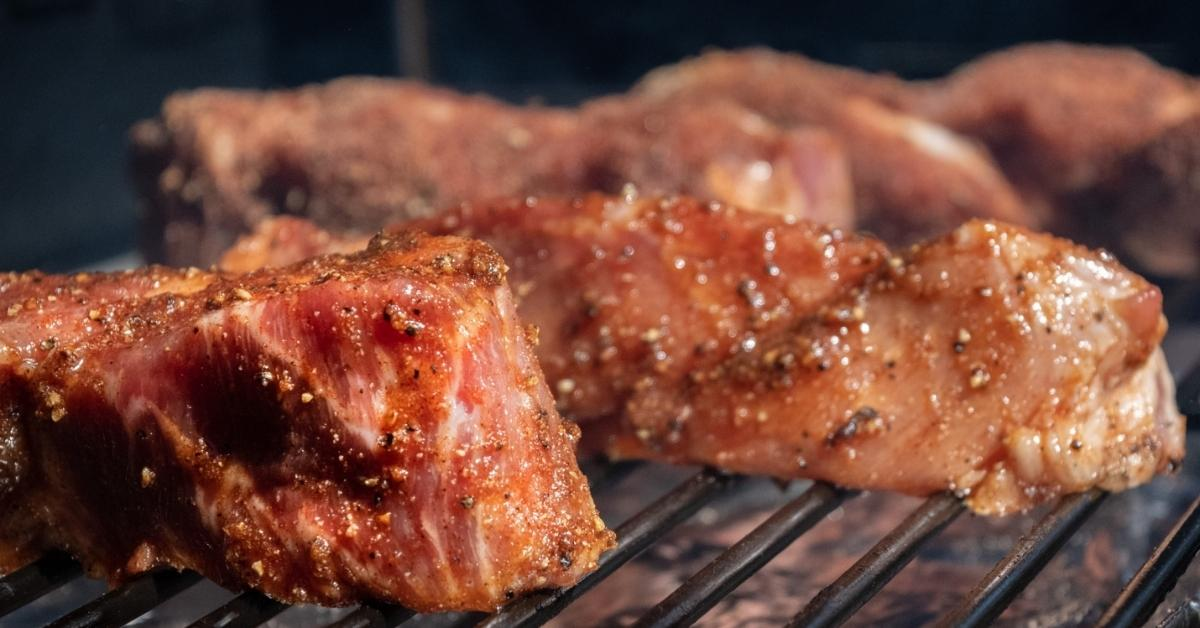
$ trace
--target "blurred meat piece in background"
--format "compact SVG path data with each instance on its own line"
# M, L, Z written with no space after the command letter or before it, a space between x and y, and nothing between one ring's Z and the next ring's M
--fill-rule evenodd
M870 230L892 244L907 244L941 233L975 216L1050 230L1129 254L1134 264L1160 275L1190 275L1200 270L1200 217L1187 209L1200 180L1194 147L1200 144L1200 90L1195 81L1131 51L1046 43L992 54L938 81L913 83L761 49L710 53L652 71L627 93L593 100L576 109L514 106L409 82L353 79L291 91L258 93L208 90L172 96L159 119L142 123L133 132L135 175L148 206L146 250L151 259L180 264L209 263L261 218L276 213L298 214L332 230L366 232L464 201L502 196L574 194L595 190L616 194L629 182L650 194L686 194L758 210Z
M629 92L633 98L658 103L728 100L736 102L784 127L815 126L826 128L844 142L850 161L859 226L873 231L893 242L909 242L944 231L971 217L986 216L1034 226L1040 221L1026 212L1012 188L985 151L947 129L904 113L913 96L910 86L897 78L819 63L797 55L758 49L734 52L713 52L650 72Z
M205 90L178 94L165 101L160 119L141 123L132 131L134 180L146 204L145 250L150 259L178 265L209 263L259 220L274 213L303 215L328 228L369 231L480 194L523 194L531 189L563 187L552 179L575 180L584 177L582 152L552 150L578 135L578 118L567 111L547 108L517 108L486 98L468 96L415 83L368 79L347 79L291 91L268 92Z
M1031 208L1048 216L1047 228L1127 253L1146 270L1161 275L1195 275L1200 269L1200 167L1200 85L1194 78L1163 67L1140 53L1127 49L1054 43L1025 45L994 53L962 67L945 79L918 86L911 110L985 144Z
M575 192L594 190L616 192L630 182L644 195L684 194L724 202L744 208L797 217L846 228L855 225L853 192L848 161L839 138L819 127L782 128L756 112L724 99L698 99L692 102L659 104L619 95L588 102L580 109L585 136L582 145L588 151L592 174Z
M991 54L962 67L943 80L918 85L910 102L914 112L983 142L1022 192L1052 202L1056 195L1096 184L1122 156L1140 147L1188 117L1200 112L1200 93L1194 79L1164 68L1145 56L1132 50L1064 44L1038 44L1021 46Z
M812 217L849 226L853 220L847 169L839 143L821 131L789 131L731 103L697 104L660 112L644 106L615 107L599 104L582 114L575 110L511 106L498 101L401 81L347 79L292 91L264 92L205 90L172 96L164 105L161 119L140 123L132 132L134 178L147 207L145 249L149 258L178 265L209 263L262 218L277 213L301 215L331 230L367 232L456 203L479 198L603 190L615 193L631 180L649 190L753 203L771 211Z
M1079 231L1088 233L1089 240L1097 242L1119 242L1123 250L1152 272L1167 276L1193 277L1200 274L1200 113L1175 126L1166 129L1156 138L1123 158L1101 184L1070 198L1071 205L1078 208ZM1111 209L1107 220L1086 220L1106 206Z

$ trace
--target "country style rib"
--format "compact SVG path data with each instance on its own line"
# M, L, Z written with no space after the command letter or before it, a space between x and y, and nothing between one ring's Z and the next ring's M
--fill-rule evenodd
M845 486L925 495L946 489L959 490L978 513L1008 513L1090 486L1121 490L1175 467L1182 456L1184 422L1174 405L1171 381L1158 347L1165 329L1159 290L1108 255L1004 223L976 221L900 255L892 255L877 241L799 222L691 201L590 197L573 204L548 199L464 206L416 223L419 228L472 235L494 244L509 262L522 316L542 329L538 353L565 414L584 420L584 444L614 457L649 458L787 478L814 477Z
M610 433L589 432L612 455L711 464L734 471L822 479L848 487L895 490L919 496L951 488L965 496L971 509L986 514L1015 512L1060 495L1096 487L1120 491L1176 467L1184 455L1184 421L1175 407L1172 381L1158 346L1166 327L1159 290L1120 266L1112 257L1049 236L994 222L973 221L888 263L855 290L743 354L708 371L697 372L682 389L648 388L631 401L623 423L609 423Z
M404 223L402 227L483 239L507 260L521 318L539 329L537 355L564 414L581 422L622 413L625 401L640 387L679 387L688 373L714 364L752 345L758 336L791 321L861 280L886 258L880 242L809 222L693 200L591 195L575 201L554 198L526 199L462 205L430 218ZM295 261L293 255L319 240L334 249L353 249L363 241L354 237L333 238L293 219L278 219L263 226L224 258L223 267L240 270Z
M152 268L121 273L56 276L33 273L0 275L0 570L11 570L48 548L66 549L115 583L160 565L193 569L230 588L254 587L279 600L337 605L378 598L419 610L492 609L525 590L571 584L591 569L613 538L599 518L573 454L579 429L560 419L516 313L501 257L481 242L403 233L374 239L365 251L244 275Z

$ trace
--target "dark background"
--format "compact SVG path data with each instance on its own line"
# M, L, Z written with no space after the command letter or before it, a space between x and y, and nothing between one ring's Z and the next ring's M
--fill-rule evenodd
M472 91L485 91L516 102L571 103L595 94L624 88L648 69L712 47L763 45L802 52L818 59L917 78L934 77L983 52L1020 42L1051 39L1133 45L1170 66L1200 74L1200 40L1193 32L1200 19L1200 2L1067 2L1059 3L931 1L880 4L856 1L733 3L705 1L574 3L564 2L494 3L406 0L305 3L280 0L0 0L0 251L0 269L67 269L131 250L138 212L125 175L125 132L134 121L154 115L164 97L175 90L207 85L250 87L291 86L347 74L411 75Z

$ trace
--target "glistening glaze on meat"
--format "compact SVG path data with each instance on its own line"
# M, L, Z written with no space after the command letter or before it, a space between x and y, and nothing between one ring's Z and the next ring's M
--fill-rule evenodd
M618 456L703 464L784 478L813 477L848 486L926 494L947 489L960 490L978 513L1010 513L1066 492L1098 486L1116 490L1145 481L1183 456L1183 421L1174 406L1171 382L1157 347L1165 328L1159 291L1110 257L1055 238L999 223L974 222L902 256L890 256L878 242L832 230L692 202L590 197L575 205L541 200L462 207L422 223L423 228L468 233L494 243L509 259L523 317L543 327L540 357L563 409L577 417L596 420L584 424L585 445ZM311 230L268 227L260 238L302 237ZM286 259L296 244L266 245Z
M489 609L528 589L570 584L588 571L613 540L598 516L573 455L578 429L560 420L516 314L501 258L481 242L400 234L374 240L366 251L243 276L157 268L107 275L50 276L33 273L0 276L0 570L11 570L47 548L66 548L115 582L162 564L194 569L228 587L255 587L280 600L338 605L375 597L422 610Z
M625 401L639 388L677 388L690 371L709 367L755 343L759 335L788 324L848 286L855 285L887 258L878 241L807 222L688 199L637 198L634 194L624 197L592 195L576 201L542 198L461 205L428 219L405 223L404 227L479 238L494 246L507 260L521 318L539 328L538 357L564 414L581 421L622 413ZM318 238L331 248L354 247L355 238L333 238L293 220L278 220L266 225L224 257L225 268L242 269L294 261L293 255Z
M894 490L921 495L947 489L958 490L977 513L1010 513L1064 493L1098 486L1115 491L1147 481L1157 473L1174 468L1183 455L1184 420L1175 408L1171 380L1157 346L1165 330L1159 291L1103 254L1004 224L975 221L888 264L853 293L828 303L822 311L718 367L692 375L690 386L678 389L648 388L633 400L623 422L600 425L588 432L612 455L709 464L736 471L827 480L844 486Z

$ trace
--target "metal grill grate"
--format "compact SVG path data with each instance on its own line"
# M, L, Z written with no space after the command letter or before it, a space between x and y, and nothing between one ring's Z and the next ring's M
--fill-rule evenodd
M639 620L638 626L671 626L693 622L854 493L816 482L803 494L779 508L773 515L686 581ZM492 616L473 614L460 617L459 622L492 628L542 625L728 489L739 485L745 478L705 469L680 484L617 527L618 546L600 558L598 568L572 587L527 595ZM965 510L960 500L944 493L928 499L796 615L790 626L836 626L847 619L905 567L923 543L934 537ZM1062 498L951 612L937 620L938 626L982 626L996 619L1105 500L1105 493L1096 490ZM1200 549L1200 502L1198 498L1102 616L1099 624L1108 628L1138 626L1154 612ZM199 574L156 570L71 611L51 624L56 628L94 628L126 624L201 581ZM0 618L45 595L82 574L78 565L65 557L54 553L0 579ZM193 627L230 628L261 625L288 607L254 592L246 592L193 623ZM341 628L380 628L400 625L415 617L412 611L396 606L364 605L331 625ZM1200 411L1200 364L1179 383L1179 407L1191 418ZM593 491L606 491L639 467L639 463L607 464L591 473ZM1200 604L1192 600L1175 609L1162 624L1172 627L1200 626Z

